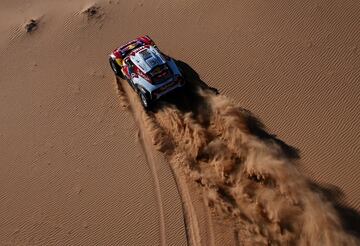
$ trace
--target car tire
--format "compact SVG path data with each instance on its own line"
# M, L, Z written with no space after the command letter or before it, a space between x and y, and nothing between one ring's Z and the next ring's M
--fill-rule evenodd
M115 74L116 75L123 79L125 78L121 70L121 67L111 58L109 58L109 62L112 69Z
M152 100L150 98L149 94L145 92L141 91L143 90L138 89L138 93L141 103L145 110L150 109L150 108L152 104Z

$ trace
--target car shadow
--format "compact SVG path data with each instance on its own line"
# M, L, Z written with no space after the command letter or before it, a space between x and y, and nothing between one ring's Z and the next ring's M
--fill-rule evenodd
M176 62L180 69L181 69L186 81L186 84L182 90L171 93L163 98L166 103L159 103L154 106L152 110L154 112L170 105L174 106L184 113L192 113L194 118L205 127L209 125L210 117L209 103L207 99L198 92L199 88L215 95L219 94L219 90L210 86L202 80L197 72L186 63L178 60ZM360 213L354 209L343 205L343 200L344 194L338 187L331 185L322 186L309 180L309 185L313 190L332 203L337 212L346 231L359 238L360 238ZM274 134L269 132L261 120L250 111L242 108L245 118L246 125L252 134L265 141L272 141L277 144L288 159L295 160L300 159L300 150L286 143L280 139Z
M344 229L349 233L356 237L360 238L360 213L354 209L345 205L343 201L345 197L344 192L338 187L334 185L328 184L323 184L321 185L314 182L310 181L310 186L312 190L322 195L326 200L331 201L339 216Z

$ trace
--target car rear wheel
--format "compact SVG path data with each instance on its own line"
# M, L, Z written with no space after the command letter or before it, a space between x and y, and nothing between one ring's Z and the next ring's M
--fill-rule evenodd
M139 89L138 92L142 106L147 110L148 109L151 107L152 101L149 96L148 93L146 93Z
M121 67L111 58L109 58L109 62L114 73L118 76L123 79L125 78L121 70Z

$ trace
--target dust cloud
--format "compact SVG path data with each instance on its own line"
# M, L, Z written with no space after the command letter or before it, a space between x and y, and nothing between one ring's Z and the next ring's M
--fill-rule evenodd
M224 95L219 95L216 89L209 87L195 79L188 82L186 88L176 96L158 102L154 109L148 112L143 111L140 102L133 104L134 112L141 112L141 118L146 129L152 138L152 144L167 156L171 165L182 169L192 180L200 185L207 197L207 204L219 218L234 221L234 228L245 245L359 245L359 240L354 236L343 229L342 223L332 203L319 192L312 190L311 183L296 169L299 159L298 151L267 132L263 124L250 112L237 105ZM126 94L118 78L119 98L128 106Z
M233 103L225 96L219 95L210 89L193 85L190 93L184 93L186 98L180 98L176 103L162 102L155 110L144 115L147 127L153 137L153 143L168 156L170 163L184 169L191 179L200 184L207 195L208 206L220 217L233 220L245 244L252 245L256 242L260 245L358 245L357 239L343 230L341 222L331 202L326 200L320 193L313 191L307 179L295 168L299 158L294 158L296 151L277 138L267 133L263 126L252 114Z

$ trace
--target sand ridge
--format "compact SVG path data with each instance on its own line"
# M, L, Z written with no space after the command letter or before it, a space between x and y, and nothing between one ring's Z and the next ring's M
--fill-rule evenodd
M124 86L121 81L117 77L115 80L117 84L119 99L125 110L130 110L139 129L138 136L144 152L144 154L152 172L152 176L154 180L157 199L160 215L160 231L161 245L183 245L185 240L185 224L176 220L175 224L172 217L177 216L183 219L183 208L180 202L176 203L176 199L179 197L177 185L173 185L175 181L171 170L165 159L154 149L153 142L150 135L145 131L147 122L145 112L142 110L140 105L130 86ZM183 234L179 234L179 229Z

